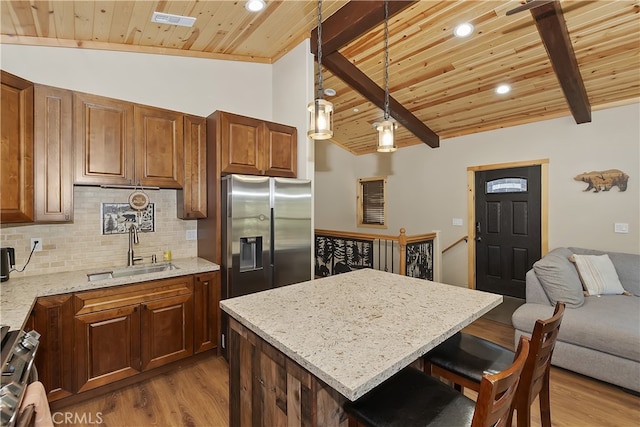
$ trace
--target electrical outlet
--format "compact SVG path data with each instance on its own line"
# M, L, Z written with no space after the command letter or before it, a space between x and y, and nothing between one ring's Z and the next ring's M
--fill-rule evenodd
M197 240L197 230L187 230L186 233L186 240L190 241Z
M452 225L455 226L462 226L463 224L463 219L461 218L453 218L452 221Z
M33 248L35 244L36 245L34 251L34 252L38 252L42 251L42 238L31 238L31 248ZM37 246L36 244L37 242Z

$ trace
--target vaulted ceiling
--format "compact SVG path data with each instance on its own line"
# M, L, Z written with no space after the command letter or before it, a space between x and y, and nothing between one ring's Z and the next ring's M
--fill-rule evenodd
M547 30L538 31L539 20L534 9L506 16L508 12L525 2L477 0L423 1L411 3L389 19L389 86L392 99L417 121L399 127L396 140L400 147L426 143L414 127L426 127L441 139L563 116L573 119L566 94L567 78L558 79L557 64L552 62L541 37ZM3 1L0 6L2 43L103 49L273 63L310 35L317 23L316 1L267 1L267 9L257 14L247 12L243 1L202 1ZM590 109L595 110L640 101L640 1L577 1L561 0L559 5ZM384 112L372 101L353 88L347 77L334 75L335 65L329 57L323 59L324 87L335 89L336 95L328 98L336 109L333 142L355 154L374 152L377 138L372 124L381 120ZM376 24L336 50L344 68L358 70L375 85L384 87L383 24ZM153 11L197 17L194 27L178 27L150 22ZM335 21L348 1L323 0L323 19L329 32L332 14ZM470 37L454 38L453 29L460 22L470 22L476 28ZM507 95L497 95L494 90L499 83L509 83L513 89Z

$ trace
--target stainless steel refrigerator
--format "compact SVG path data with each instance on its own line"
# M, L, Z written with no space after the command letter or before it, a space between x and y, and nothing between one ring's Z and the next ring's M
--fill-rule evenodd
M222 271L222 298L229 298L309 280L311 279L312 251L312 236L311 213L312 205L311 182L307 180L238 175L229 175L222 178L221 205ZM222 331L224 335L226 324L225 320Z
M307 180L238 175L230 175L222 178L222 228L222 259L223 275L222 298L229 298L304 281L311 279L311 252L312 240L311 217L311 183Z

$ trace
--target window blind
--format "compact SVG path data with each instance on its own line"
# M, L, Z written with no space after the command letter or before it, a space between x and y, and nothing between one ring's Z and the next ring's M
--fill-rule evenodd
M367 224L384 225L384 180L373 180L371 181L365 181L361 182L362 188L362 196L363 224Z

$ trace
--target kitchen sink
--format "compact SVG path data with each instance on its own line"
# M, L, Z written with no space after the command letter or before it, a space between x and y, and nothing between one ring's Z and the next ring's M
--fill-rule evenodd
M105 271L87 274L88 281L94 281L108 279L146 274L179 269L180 268L171 263L162 263L160 264L152 264L119 268L109 271Z

